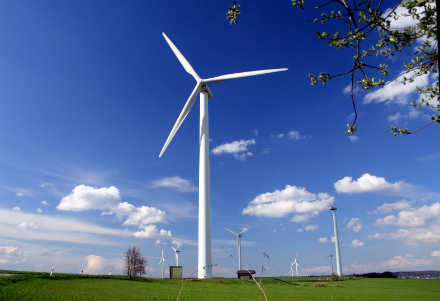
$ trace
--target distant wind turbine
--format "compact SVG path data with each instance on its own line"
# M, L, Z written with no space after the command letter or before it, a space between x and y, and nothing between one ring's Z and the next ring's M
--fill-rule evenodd
M200 118L199 141L199 214L198 237L198 278L212 278L211 232L210 180L209 149L209 144L208 99L212 97L212 93L207 84L230 80L240 78L288 70L286 68L244 72L225 75L206 79L202 79L196 72L182 54L166 35L163 33L164 37L174 53L186 71L194 77L197 83L189 97L169 135L159 155L160 158L169 144L191 109L195 102L197 94L200 93Z
M53 266L50 273L50 276L52 276L54 268Z
M235 235L237 235L238 253L239 260L238 261L239 266L238 270L240 270L242 269L242 265L240 264L242 263L241 258L241 240L242 234L252 227L253 225L249 226L251 227L246 228L241 232L238 234L232 231L225 227L224 228L230 232Z
M172 248L175 252L176 266L179 266L179 254L177 254L181 251L177 249L180 247L181 243L182 242L179 242L177 247L176 248L172 247Z
M291 264L294 265L295 265L296 275L298 278L298 268L299 264L297 260L297 254L296 254L294 263Z
M333 256L331 253L331 252L330 250L330 255L324 258L329 258L330 257L331 258L331 262L332 274L333 276L333 264L332 260Z
M291 268L289 272L290 273L291 272L293 278L294 274L294 267L293 269L294 263L291 263Z
M163 248L162 251L162 256L160 261L159 264L162 263L162 278L164 278L164 263L166 260L163 256Z
M336 213L337 207L333 207L331 206L328 208L332 211L333 211L334 226L335 238L335 242L336 256L337 272L338 276L342 276L341 257L340 255L339 242L338 234L337 223Z

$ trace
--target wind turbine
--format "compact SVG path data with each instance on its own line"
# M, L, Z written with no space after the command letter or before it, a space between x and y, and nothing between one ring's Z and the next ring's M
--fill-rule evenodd
M330 250L330 255L324 258L329 258L330 257L331 258L331 262L332 274L333 276L333 264L332 260L333 254L332 256L331 252Z
M166 35L163 33L164 37L174 53L186 71L192 75L197 82L195 87L189 97L170 133L159 155L160 158L169 144L191 109L195 102L197 94L200 93L200 118L199 141L199 208L198 241L198 278L212 278L211 232L210 180L209 149L209 141L208 98L212 98L212 93L207 84L230 80L240 78L288 70L286 68L244 72L225 75L206 79L202 79L196 72L182 54Z
M342 276L341 257L340 258L339 242L338 235L337 222L336 213L337 207L334 207L330 206L329 209L333 211L334 226L335 238L336 259L337 263L337 272L338 276Z
M224 228L230 232L235 235L237 235L238 251L238 255L239 259L238 261L239 265L239 269L237 270L241 270L242 269L241 262L241 240L242 234L252 227L254 225L251 225L251 226L245 229L241 232L238 234L232 231L225 227Z
M298 278L298 268L299 264L297 260L297 254L296 254L294 263L291 264L296 266L295 267L295 268L297 276Z
M164 263L166 260L163 256L163 248L162 251L162 256L160 261L159 264L162 263L162 278L164 278Z
M292 278L294 275L294 268L293 270L294 263L291 263L291 270L290 269L289 274L291 272L292 274Z
M176 248L172 247L172 248L175 252L176 266L179 266L179 260L178 253L181 251L177 249L180 247L181 243L182 242L179 242L177 247Z

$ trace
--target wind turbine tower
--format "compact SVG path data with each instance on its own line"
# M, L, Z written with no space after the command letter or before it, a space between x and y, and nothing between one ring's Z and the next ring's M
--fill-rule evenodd
M294 263L291 263L291 270L290 269L289 274L291 272L292 274L292 278L294 275L294 268L293 270Z
M335 240L336 255L337 267L337 272L338 276L342 276L341 260L340 256L339 243L337 226L337 222L336 213L337 207L334 207L330 206L329 209L333 211L334 226Z
M251 226L245 229L241 232L238 234L232 231L225 227L224 228L230 232L235 235L237 235L238 251L238 255L239 259L238 262L239 266L238 270L242 270L243 269L241 263L242 263L241 258L241 240L242 234L252 227L254 225L251 225Z
M164 278L164 263L166 260L163 256L163 248L162 251L162 256L160 261L159 264L162 263L162 278Z
M182 242L179 242L177 247L176 248L172 247L172 248L175 252L176 266L179 266L179 254L177 254L181 251L177 249L180 247L181 243Z
M197 83L180 114L167 139L159 155L160 158L164 152L191 109L195 102L197 94L200 93L200 118L199 141L199 202L198 247L198 278L212 278L211 232L210 180L209 149L209 144L208 99L212 97L212 93L207 84L230 80L245 77L288 70L286 68L244 72L231 74L205 79L200 78L196 72L182 54L166 35L163 33L164 37L174 53L186 71L194 77Z

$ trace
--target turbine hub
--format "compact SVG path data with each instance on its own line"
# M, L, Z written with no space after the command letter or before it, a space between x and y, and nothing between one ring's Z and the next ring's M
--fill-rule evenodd
M211 89L207 86L209 85L203 84L200 89L200 92L207 92L208 96L208 98L212 98L213 96Z

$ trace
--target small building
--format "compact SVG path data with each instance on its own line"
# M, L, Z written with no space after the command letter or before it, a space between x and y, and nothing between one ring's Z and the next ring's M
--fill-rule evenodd
M169 267L170 269L170 278L177 278L181 279L182 277L182 266L171 266Z
M252 279L252 275L250 274L254 274L256 273L255 270L237 270L237 278L240 279Z

